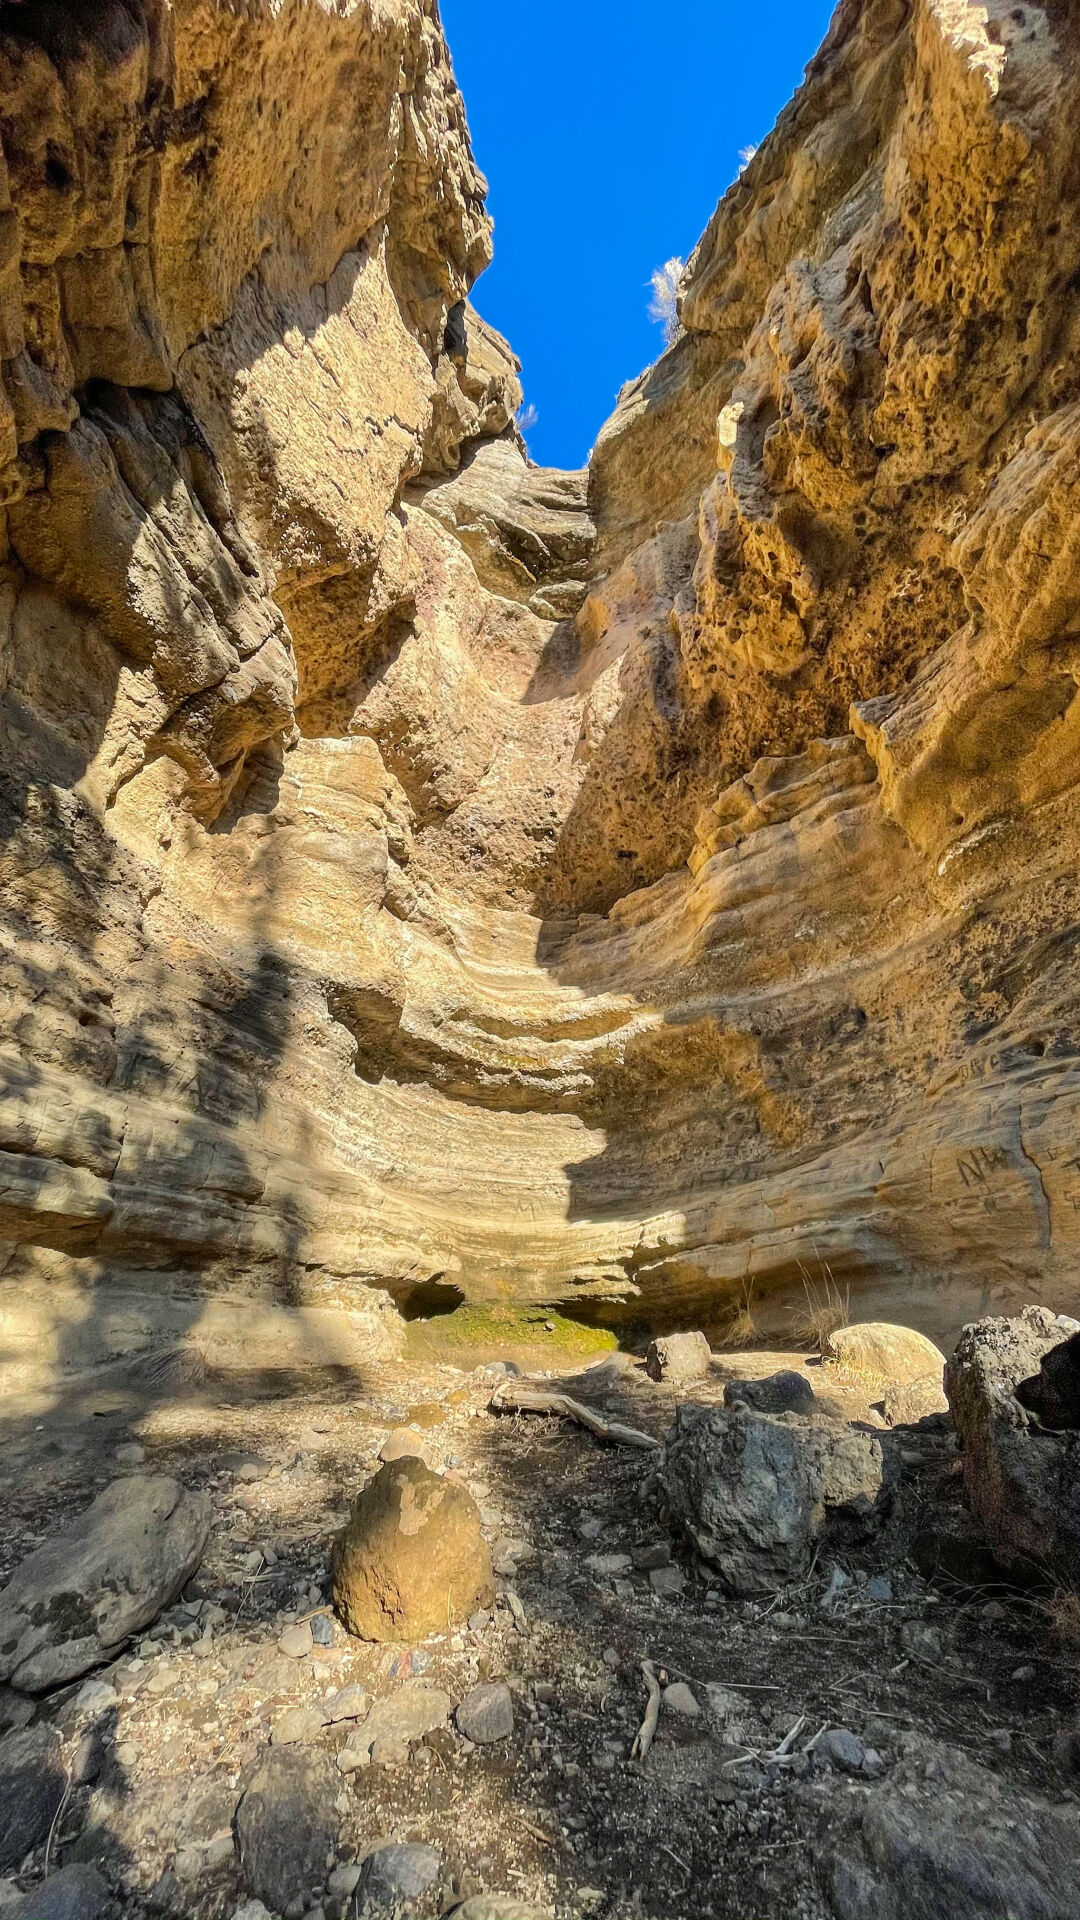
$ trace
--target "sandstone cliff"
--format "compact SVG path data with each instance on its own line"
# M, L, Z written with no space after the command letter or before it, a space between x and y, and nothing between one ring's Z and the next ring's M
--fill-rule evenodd
M993 15L962 0L843 0L800 92L719 207L685 275L678 342L622 395L585 475L529 467L512 424L521 396L513 354L470 308L466 364L442 351L447 317L489 259L489 224L434 0L257 0L234 10L203 0L0 6L2 550L0 852L4 986L0 1119L0 1315L5 1353L30 1372L201 1335L220 1355L242 1350L253 1327L334 1359L394 1343L398 1303L434 1279L473 1297L571 1302L603 1318L723 1322L747 1304L763 1330L796 1332L808 1278L942 1338L989 1303L1077 1302L1077 782L1080 472L1080 37L1064 4Z

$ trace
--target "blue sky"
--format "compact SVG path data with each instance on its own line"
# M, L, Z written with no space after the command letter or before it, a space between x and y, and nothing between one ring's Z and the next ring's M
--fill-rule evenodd
M539 463L570 467L582 464L621 384L641 371L661 351L662 331L648 319L650 274L671 255L687 256L739 166L739 150L762 141L824 35L832 8L827 0L775 0L755 7L742 0L683 0L668 9L646 0L442 0L443 19L466 103L478 162L491 182L489 205L496 221L495 261L474 290L475 305L508 337L523 362L526 397L539 416L527 434L531 454Z

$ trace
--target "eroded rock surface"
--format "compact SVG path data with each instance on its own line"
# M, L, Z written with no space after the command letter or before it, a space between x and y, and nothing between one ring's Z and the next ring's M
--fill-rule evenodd
M1057 1430L1029 1409L1032 1398L1040 1400L1044 1365L1071 1346L1072 1339L1054 1315L1044 1308L1029 1308L1015 1319L987 1319L965 1328L945 1372L945 1386L952 1415L962 1443L965 1489L1000 1561L1023 1578L1051 1571L1071 1587L1080 1589L1080 1425Z
M841 1295L856 1318L901 1321L945 1344L986 1307L1078 1300L1076 949L1077 509L1080 502L1080 215L1074 167L1080 40L1064 7L989 14L963 0L843 0L802 88L719 205L683 279L678 341L623 393L584 477L533 469L520 452L518 363L467 298L491 251L483 188L433 0L258 0L238 10L110 0L3 10L0 677L0 1332L12 1387L40 1395L72 1369L131 1360L232 1372L260 1351L358 1369L401 1343L394 1310L435 1281L468 1299L564 1302L604 1317L803 1338Z

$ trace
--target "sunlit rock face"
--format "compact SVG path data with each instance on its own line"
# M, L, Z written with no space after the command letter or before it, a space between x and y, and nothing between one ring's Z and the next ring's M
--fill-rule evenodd
M584 475L530 467L513 423L522 395L512 351L468 306L465 355L445 352L447 322L490 257L484 193L433 0L264 0L229 10L189 0L0 6L1 730L0 1345L16 1382L198 1337L230 1365L251 1349L351 1362L395 1347L398 1305L434 1280L471 1297L564 1302L615 1322L738 1324L793 1338L824 1291L945 1340L977 1312L1080 1300L1080 1016L1076 991L1080 633L1080 36L1065 6L992 12L954 0L843 2L803 87L716 212L684 276L679 340L623 395Z

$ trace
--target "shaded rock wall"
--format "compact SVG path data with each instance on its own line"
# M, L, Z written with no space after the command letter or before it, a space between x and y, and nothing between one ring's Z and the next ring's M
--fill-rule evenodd
M470 307L465 365L441 352L446 317L489 257L483 190L431 0L218 5L99 0L93 9L0 7L4 198L2 698L3 1101L0 1105L0 1316L4 1348L27 1372L198 1335L243 1300L324 1328L321 1357L396 1338L387 1302L439 1277L473 1297L569 1301L604 1318L723 1322L748 1305L763 1331L797 1335L809 1283L945 1338L978 1310L1077 1301L1077 686L1080 333L1080 39L1064 5L992 16L959 0L843 2L802 89L722 202L687 269L678 342L622 395L585 476L529 468L511 423L522 394L512 353Z

